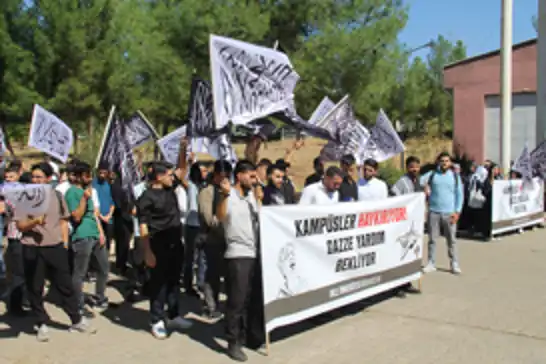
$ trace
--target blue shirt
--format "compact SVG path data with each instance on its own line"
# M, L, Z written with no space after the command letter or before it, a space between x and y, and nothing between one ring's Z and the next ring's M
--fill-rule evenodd
M432 183L429 187L431 192L429 198L429 211L444 214L461 213L463 206L464 199L463 184L460 176L454 174L452 170L448 170L444 173L439 170L429 172L421 177L420 182L422 186L428 185L433 173Z
M96 178L92 181L92 186L97 192L100 208L100 215L104 216L108 215L112 206L114 206L114 202L112 196L111 188L110 184L106 181L101 182ZM112 223L112 221L109 222Z

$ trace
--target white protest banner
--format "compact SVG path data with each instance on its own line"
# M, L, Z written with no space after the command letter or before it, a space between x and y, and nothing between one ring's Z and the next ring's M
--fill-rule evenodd
M264 117L283 110L287 107L287 102L293 99L293 92L299 78L286 54L275 50L228 38L211 35L209 44L213 91L214 114L216 123L216 129L220 129L227 125L230 121L234 124L245 124L259 118Z
M63 121L53 114L36 104L34 107L29 137L28 146L38 149L53 157L58 159L64 163L67 161L73 142L73 131Z
M423 192L375 201L368 201L360 203L341 203L334 205L295 205L262 207L260 213L261 260L264 292L264 308L266 331L270 332L276 328L294 323L375 295L420 278L423 248L423 236L425 209L425 197Z
M382 109L378 113L375 126L370 129L370 137L360 152L361 161L370 158L375 160L378 162L382 162L387 160L404 151L405 147L403 143L388 117L387 116Z
M180 149L180 142L182 138L186 136L187 124L181 127L170 133L157 141L157 144L162 154L166 161L174 165L178 164L178 160Z
M544 222L544 181L539 178L534 178L531 186L523 189L523 180L496 180L493 185L492 206L492 235L496 235L502 233L515 230L522 228L539 224Z
M312 114L309 120L309 123L315 125L319 121L325 118L331 110L335 107L335 103L330 99L329 99L326 95L321 102Z
M2 187L2 193L7 201L14 206L16 210L32 216L38 216L46 214L49 207L49 202L54 192L51 185L45 184L35 184L21 185L14 184L11 186L7 184Z

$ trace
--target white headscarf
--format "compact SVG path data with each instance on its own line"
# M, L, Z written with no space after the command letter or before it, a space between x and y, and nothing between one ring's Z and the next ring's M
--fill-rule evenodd
M471 183L478 182L482 183L485 182L488 177L488 170L483 166L478 166L475 172L472 176L470 180Z

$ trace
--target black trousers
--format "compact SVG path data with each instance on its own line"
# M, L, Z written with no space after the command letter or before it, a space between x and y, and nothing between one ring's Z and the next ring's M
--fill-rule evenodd
M150 299L150 307L151 321L153 324L164 319L164 309L166 304L168 307L168 319L175 319L179 314L179 297L180 293L179 289L180 275L182 270L183 258L183 248L180 233L180 228L176 228L163 231L153 236L150 241L150 247L156 258L156 266L150 269L150 276L147 284L146 291Z
M36 320L37 326L49 322L49 317L44 307L43 292L47 272L52 273L48 276L51 280L51 282L61 296L61 306L70 318L73 324L78 323L81 319L78 309L78 299L74 291L70 271L68 250L61 244L49 247L23 246L23 256L25 277L28 294L29 303L33 312L36 316Z
M106 243L106 247L108 252L110 251L111 243L114 238L114 227L113 223L105 223L105 222L101 220L101 225L105 235Z
M227 290L226 333L226 338L229 344L242 344L246 342L256 346L258 346L265 341L264 315L263 312L263 296L261 278L261 272L259 260L252 258L238 258L234 259L227 259L227 272L226 276Z
M129 260L130 241L133 233L134 225L132 220L126 220L122 215L118 215L114 217L114 230L115 242L116 264L116 268L123 270L127 269L128 258Z
M8 239L8 244L6 252L6 263L8 264L8 268L11 273L10 294L8 310L11 311L18 311L22 310L23 302L26 293L25 290L25 276L24 271L23 248L21 241L17 239Z
M204 247L207 266L205 276L205 283L203 289L205 309L210 312L213 312L217 310L218 306L220 291L220 285L221 277L224 272L225 262L224 258L225 246L219 243L211 243L207 242Z
M200 228L186 225L185 230L185 240L184 263L183 280L186 291L193 289L194 271L194 267L196 251L196 238L199 232L200 232Z

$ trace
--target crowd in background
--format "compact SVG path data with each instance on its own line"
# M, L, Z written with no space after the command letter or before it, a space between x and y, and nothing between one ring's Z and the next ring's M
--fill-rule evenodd
M425 273L436 270L435 245L442 234L447 240L452 274L462 273L457 254L456 234L458 225L489 238L492 182L502 176L498 167L490 161L472 167L465 175L447 152L440 154L432 170L425 173L418 158L411 156L406 160L406 174L390 187L381 179L378 161L367 159L359 167L354 156L346 155L328 168L319 156L313 162L314 173L307 178L300 197L290 177L291 156L304 145L302 140L296 141L283 158L275 161L257 158L257 151L234 166L227 161L203 162L185 158L187 142L184 138L181 142L181 157L175 167L159 160L141 164L143 180L127 192L117 174L102 163L95 170L87 163L73 158L64 168L49 160L35 164L27 172L20 161L15 160L4 166L3 185L28 183L53 185L47 213L42 216L28 216L17 211L8 199L0 201L0 212L7 244L5 259L0 259L0 272L5 279L7 266L9 281L6 298L9 313L17 316L34 315L37 337L41 342L50 340L49 317L44 308L44 289L46 283L60 295L63 308L71 320L71 331L96 333L89 319L109 305L106 290L110 269L109 258L112 244L115 252L114 272L127 281L127 301L146 296L149 301L150 332L158 339L166 339L172 330L188 330L193 323L180 315L180 287L186 297L202 301L202 316L212 320L225 319L228 354L233 360L246 361L243 345L254 350L261 347L265 341L263 310L262 281L259 260L259 210L262 205L313 204L334 204L355 201L369 201L422 191L427 195L429 245ZM409 284L394 290L401 297L414 290ZM85 281L95 283L94 294L85 294ZM222 290L228 295L225 305L219 300Z

